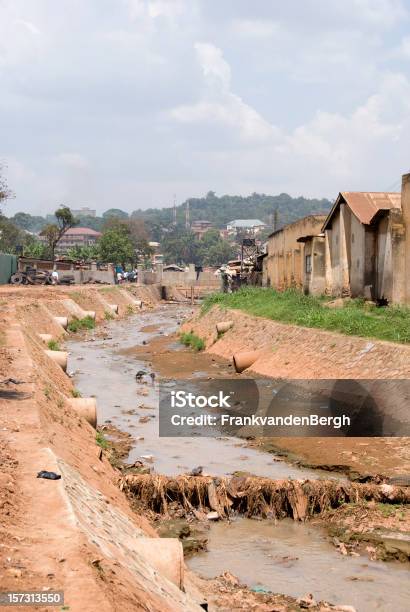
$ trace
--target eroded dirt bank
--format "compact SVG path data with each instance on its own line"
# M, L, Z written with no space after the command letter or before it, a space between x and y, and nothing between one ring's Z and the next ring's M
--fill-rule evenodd
M125 497L117 485L118 474L112 467L97 444L95 430L84 420L78 417L67 403L73 392L72 380L44 353L45 345L36 333L50 333L56 338L63 338L66 332L54 322L53 315L70 315L74 303L95 311L99 320L106 317L106 291L93 288L48 289L34 288L26 291L1 291L0 352L1 454L0 507L1 529L0 567L2 590L36 590L63 589L69 610L200 610L194 587L188 585L185 593L145 562L138 552L138 538L157 536L146 520L132 512ZM119 304L120 316L134 309L133 300L142 298L148 308L160 299L153 289L135 288L130 292L110 288L110 302ZM59 481L35 478L42 469L62 475Z
M183 325L182 330L187 332L192 331L206 342L206 353L231 361L233 354L245 350L261 350L260 355L256 362L240 376L268 376L274 378L306 379L310 378L403 379L410 378L410 347L404 345L348 336L315 329L298 327L248 315L235 310L224 310L214 307L204 315L199 310ZM256 439L252 444L273 452L282 452L302 465L342 471L357 479L381 475L393 478L410 473L410 438L280 438ZM217 335L216 323L227 320L233 321L233 327L222 335Z
M97 323L137 313L139 308L135 300L143 300L145 309L155 306L160 298L158 287L133 287L129 290L113 287L0 288L0 402L1 406L0 457L2 468L0 476L0 575L2 590L37 590L64 589L65 605L73 611L144 610L156 611L201 610L200 603L208 598L210 610L300 610L295 598L269 593L254 593L243 587L229 573L212 581L203 581L186 571L183 591L141 557L139 543L144 538L158 536L145 518L131 510L128 500L118 486L119 473L111 465L106 455L96 443L96 431L83 419L78 417L68 403L75 393L71 378L44 352L46 345L37 334L49 334L64 347L66 333L53 317L58 316L81 319L85 311L94 311ZM43 469L62 476L58 481L35 477ZM338 609L326 604L314 604L313 610Z
M66 592L66 601L72 610L180 610L201 609L198 604L206 595L211 609L298 610L307 606L290 597L249 591L228 574L213 581L204 581L186 573L186 593L182 592L144 561L138 554L138 538L157 535L143 516L132 511L126 498L118 487L119 474L109 463L106 455L96 443L96 432L83 420L75 416L67 403L74 391L72 381L44 352L45 345L37 333L50 333L64 342L65 334L53 316L79 316L86 310L95 311L97 322L105 322L140 312L134 300L143 299L145 309L158 305L160 296L157 288L134 287L129 291L119 288L74 287L69 289L36 287L32 289L19 288L1 291L0 350L0 399L2 406L1 448L0 517L2 544L0 551L0 571L2 583L6 589L25 588L41 589L63 587ZM154 369L168 376L185 376L204 367L204 357L185 352L182 356L170 346L177 338L153 338L152 343L129 349L129 354L150 361ZM208 354L206 368L214 368L218 376L234 376L230 364ZM57 481L36 479L37 472L43 469L55 471L63 477ZM326 604L309 605L314 610L338 609ZM155 335L156 328L142 325L143 333ZM102 377L109 366L101 364ZM118 315L112 306L118 304Z

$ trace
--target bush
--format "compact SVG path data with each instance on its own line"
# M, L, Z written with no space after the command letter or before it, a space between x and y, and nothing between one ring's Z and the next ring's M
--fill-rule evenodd
M205 343L203 339L197 336L191 331L190 333L182 333L180 336L180 341L186 346L190 347L197 352L201 351L205 349Z
M75 317L70 322L67 327L68 331L75 333L80 330L86 329L91 330L89 329L94 329L95 325L95 320L89 316L84 317L86 318L79 319Z
M47 344L49 350L55 351L59 351L60 350L60 346L58 342L56 340L52 339L51 339Z

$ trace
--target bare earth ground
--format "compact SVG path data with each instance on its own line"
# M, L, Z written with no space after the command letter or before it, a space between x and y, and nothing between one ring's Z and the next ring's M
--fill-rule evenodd
M270 376L274 378L301 378L378 378L382 379L401 378L410 379L410 346L359 338L313 329L290 326L231 310L227 312L214 308L202 317L199 312L182 326L183 331L193 331L200 337L206 339L206 351L208 355L227 360L232 363L232 355L243 350L261 350L260 358L241 376ZM410 475L410 438L280 438L256 439L251 444L272 452L281 451L291 459L299 461L302 465L340 470L355 475L374 475L395 476ZM224 320L234 320L234 326L219 339L216 334L215 323Z
M18 288L0 287L0 294L0 535L0 581L2 590L44 590L64 588L68 610L78 612L143 610L158 611L196 610L200 608L169 583L162 582L159 574L151 584L144 576L145 568L141 566L136 574L130 571L131 557L124 564L120 545L123 523L128 522L151 537L156 535L146 519L133 513L126 498L117 486L118 474L96 444L94 429L75 415L66 402L72 391L71 381L53 361L46 357L37 333L50 333L64 341L64 332L52 319L53 314L68 315L61 299L73 299L84 308L97 311L97 320L104 320L107 296L94 287L48 287ZM211 610L300 610L294 599L278 595L261 595L240 587L231 576L212 581L195 580L202 591L207 593ZM94 512L121 517L117 523L109 523L109 544L114 556L105 553L89 533L106 538L92 518ZM36 478L38 472L45 469L60 473L64 467L66 473L78 474L70 486L69 479L51 480ZM109 300L120 305L120 316L126 315L133 300L122 293L110 290ZM153 289L142 288L146 304L153 307L158 299ZM70 500L81 503L82 513L77 514ZM86 484L88 493L81 499L82 483ZM315 605L312 610L328 610L329 606ZM191 355L186 355L192 369L196 364ZM76 486L80 494L70 492Z

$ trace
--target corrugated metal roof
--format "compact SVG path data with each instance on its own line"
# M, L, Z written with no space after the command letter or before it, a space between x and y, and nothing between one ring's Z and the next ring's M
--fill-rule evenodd
M247 227L251 228L253 227L265 225L261 220L257 219L237 219L232 221L227 224L228 226L237 227Z
M360 222L366 225L370 225L378 214L382 211L387 211L391 209L401 209L401 193L389 192L340 192L333 207L325 221L322 231L327 228L336 210L342 201L346 202L350 209Z

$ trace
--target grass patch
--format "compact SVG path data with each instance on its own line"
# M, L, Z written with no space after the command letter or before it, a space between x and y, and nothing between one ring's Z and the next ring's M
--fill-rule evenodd
M78 389L74 388L71 390L71 394L73 398L79 398L81 397L81 393Z
M197 352L201 351L205 349L205 344L204 340L196 335L192 331L188 333L182 333L180 336L180 341L186 346L190 347Z
M109 441L107 440L102 432L98 431L96 433L96 441L97 445L101 447L103 449L108 449L110 445Z
M105 310L104 313L104 319L107 320L113 320L115 318L113 313L107 310Z
M56 340L52 339L48 341L47 345L49 350L56 351L60 351L60 346L58 342Z
M280 292L267 288L246 287L232 294L217 293L207 297L202 307L203 314L215 305L225 308L238 309L253 315L297 325L323 329L342 333L348 335L364 337L403 343L410 343L410 308L401 306L392 306L381 308L368 304L362 299L353 299L345 303L344 307L336 309L328 308L325 305L329 298L322 296L311 296L292 289Z
M80 330L85 330L85 329L89 330L95 328L95 321L91 316L87 316L81 319L75 317L69 322L68 327L68 331L75 333Z
M127 315L130 315L134 313L135 311L134 306L130 304L128 304L126 308L126 311Z

